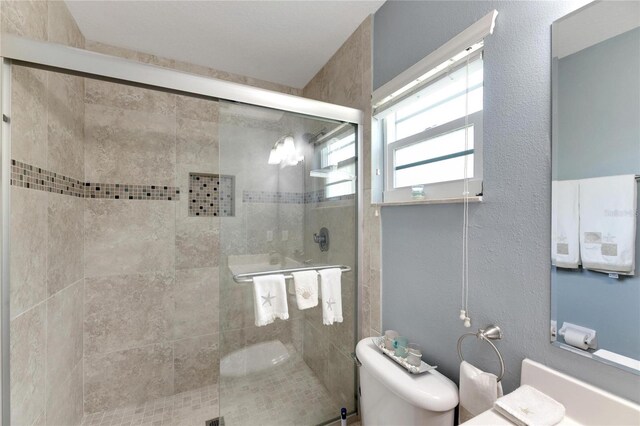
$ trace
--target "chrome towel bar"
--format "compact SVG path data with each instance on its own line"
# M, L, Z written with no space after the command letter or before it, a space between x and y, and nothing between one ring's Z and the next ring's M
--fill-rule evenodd
M343 273L352 271L351 267L344 265L319 265L317 266L313 266L294 268L289 268L277 270L255 272L251 273L246 273L234 275L233 278L236 283L248 283L253 281L253 277L260 276L282 274L284 275L285 279L293 279L292 273L295 272L307 271L336 268L340 268Z
M457 350L460 361L464 361L461 350L462 342L467 336L474 336L481 340L485 341L492 347L499 359L501 370L497 378L498 383L502 380L505 372L505 367L503 357L497 348L491 340L500 340L503 336L501 329L497 326L493 325L489 325L484 329L479 329L477 333L468 333L461 335L457 342Z

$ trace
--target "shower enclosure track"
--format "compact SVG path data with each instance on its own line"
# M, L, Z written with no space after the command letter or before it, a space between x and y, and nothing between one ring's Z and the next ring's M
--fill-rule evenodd
M280 269L280 270L263 271L251 273L245 273L234 275L233 278L236 283L249 283L253 281L253 277L260 276L279 274L284 274L285 279L293 279L293 275L290 273L296 272L317 270L335 268L340 268L342 272L349 272L352 270L351 267L344 265L324 265L320 266L314 266L295 268Z

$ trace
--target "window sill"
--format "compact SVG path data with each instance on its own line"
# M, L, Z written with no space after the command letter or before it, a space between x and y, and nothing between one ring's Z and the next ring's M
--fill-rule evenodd
M391 206L421 205L438 204L456 204L465 202L463 197L457 197L455 198L429 199L418 200L390 202L374 203L371 205L380 207ZM468 203L479 203L483 202L483 196L473 196L468 198Z

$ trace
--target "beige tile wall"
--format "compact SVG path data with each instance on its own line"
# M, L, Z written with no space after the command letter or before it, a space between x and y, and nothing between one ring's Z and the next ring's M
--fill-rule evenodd
M361 275L356 284L347 274L343 283L343 306L356 306L360 312L358 338L381 334L380 303L380 223L378 210L370 204L371 196L370 139L371 131L369 118L372 81L371 66L371 18L367 18L303 90L303 96L365 110L363 152L358 156L364 167L364 223L363 261L359 268ZM305 324L304 358L331 392L346 400L354 394L353 363L349 354L354 351L353 343L354 337L348 324L355 320L349 317L349 311L345 310L345 322L337 326L323 327L316 317L321 316L321 309L317 308L307 313ZM327 203L321 208L314 206L308 207L307 216L312 227L326 226L334 238L331 251L321 254L310 240L305 240L305 251L324 261L335 263L351 262L355 266L353 238L347 238L355 221L356 208L353 203L347 205L343 203ZM355 301L355 288L357 283L359 291L359 299Z
M67 425L79 424L83 414L82 381L83 369L82 356L83 337L82 328L83 296L83 204L80 198L15 187L11 189L12 204L11 303L11 425L30 425L34 424ZM16 160L82 180L84 176L84 100L84 79L46 71L14 66L12 80L12 158ZM84 39L62 2L28 1L2 1L0 8L2 32L79 47L84 47Z
M379 209L371 204L371 121L366 117L371 117L372 71L371 46L372 40L372 17L368 17L328 62L303 89L303 96L363 110L365 119L363 129L364 136L363 149L358 159L363 164L364 194L364 227L361 231L363 235L363 263L360 267L361 274L359 286L360 294L360 323L359 338L381 334L380 302L380 277L381 273L380 258L380 224Z
M126 49L98 42L86 40L85 47L88 50L142 62L186 72L238 83L294 95L301 95L301 89L291 87L267 81L213 69L193 64Z
M134 201L130 206L110 200L86 200L85 219L86 234L87 304L90 309L93 274L100 280L111 274L121 274L128 280L131 274L173 273L172 304L166 306L161 317L170 323L171 334L167 337L163 332L161 319L152 322L159 328L156 334L145 332L146 340L136 337L136 326L128 336L119 336L114 328L114 342L129 342L127 347L97 355L88 355L86 344L85 411L90 412L131 402L147 400L158 395L185 391L217 382L220 347L227 353L244 345L276 338L284 342L295 341L302 345L301 320L270 326L258 331L252 330L251 296L235 283L226 283L218 290L220 227L219 218L189 217L187 213L188 172L219 173L219 135L220 115L217 102L87 81L85 104L86 155L87 181L169 184L172 180L182 190L180 200L173 203L175 210L174 217L164 204L141 206ZM300 90L88 41L87 49L139 61L292 94L300 94ZM237 211L237 218L225 218L229 245L224 252L266 251L264 247L247 236L252 233L243 224L262 225L268 215L262 206L256 210L249 206L243 211ZM173 370L162 377L163 368L146 368L145 362L158 363L168 344L171 348ZM301 228L302 209L298 206L286 206L281 213L292 228ZM137 306L143 312L118 316L128 323L157 310L160 299ZM264 185L263 175L252 169L245 184L252 188ZM218 336L218 298L225 301L220 320L231 329L226 335ZM137 377L126 377L126 371L141 362ZM88 313L85 317L85 340L90 342L87 332L93 325ZM241 200L242 177L237 177L237 199ZM281 134L280 125L271 130L275 138ZM289 241L290 252L302 244ZM131 380L146 382L148 386L134 386ZM133 390L120 392L125 384L131 384ZM106 308L97 316L109 317ZM233 144L234 152L245 152ZM175 245L166 245L171 238L175 239ZM148 357L139 355L143 348ZM106 329L98 325L97 333Z
M357 311L356 296L357 283L355 272L342 274L342 290L343 322L327 326L322 323L322 305L304 311L304 337L303 358L330 392L349 409L353 409L354 393L354 365L350 355L354 350L354 343L357 332L355 325ZM305 255L318 263L356 265L356 206L355 200L344 200L309 204L305 205ZM313 233L318 231L322 227L329 229L330 241L330 249L326 252L321 252L318 245L313 242Z
M87 81L86 98L86 155L87 181L176 184L183 195L174 203L143 206L133 201L129 207L113 200L86 200L85 221L86 230L87 304L91 310L92 277L120 273L125 281L131 279L129 273L149 274L152 270L173 273L172 303L164 308L162 317L169 322L170 335L136 332L135 326L127 336L119 335L114 328L113 341L128 342L128 346L118 351L92 356L85 349L87 370L85 377L85 411L89 412L204 386L217 381L219 354L219 327L218 298L226 301L221 314L223 322L234 329L232 343L224 346L226 352L252 342L278 338L283 341L291 340L291 325L277 325L260 332L241 329L237 334L238 321L249 324L251 294L242 294L242 288L233 283L219 290L218 281L220 219L212 217L188 217L187 212L188 172L219 173L219 105L215 102L98 82ZM87 42L88 49L139 61L298 95L300 90L93 42ZM173 368L167 377L158 377L156 369L142 368L138 377L126 377L127 368L146 361L157 362L157 352L164 352L168 343L171 347ZM266 217L263 207L255 212L249 207L244 211L237 211L237 218L227 218L229 235L244 228L244 223L263 224ZM115 315L128 324L141 320L140 316L158 310L158 297L138 307L140 314L129 308L127 315ZM243 252L247 247L264 253L264 247L257 247L244 231L242 238L228 238L233 243L226 251ZM247 185L263 185L263 175L252 170L246 177ZM133 386L134 391L120 392L122 386L132 380L146 382L148 386ZM90 342L86 332L92 327L93 319L85 316L85 339ZM95 333L103 333L111 328L98 325ZM148 358L138 355L141 348L147 350ZM109 309L104 309L97 316L109 316ZM241 185L237 184L237 199L241 199ZM165 210L168 204L174 204L175 212ZM155 320L155 324L162 330L162 320ZM247 152L232 144L235 152ZM173 238L176 244L167 244Z
M218 217L188 217L188 172L218 173L217 103L112 83L87 80L85 103L85 154L86 180L94 182L179 186L181 193L179 200L159 201L85 199L84 220L85 242L85 300L84 335L85 377L84 410L90 413L164 396L215 383L217 370L218 310Z

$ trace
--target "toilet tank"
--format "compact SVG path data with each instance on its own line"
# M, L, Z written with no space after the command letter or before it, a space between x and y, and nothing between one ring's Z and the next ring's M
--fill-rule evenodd
M397 426L424 425L449 426L454 424L454 410L458 403L458 389L451 380L434 370L418 375L411 374L386 356L379 350L371 338L366 338L357 343L356 354L361 364L359 369L360 385L360 407L363 426Z

